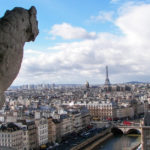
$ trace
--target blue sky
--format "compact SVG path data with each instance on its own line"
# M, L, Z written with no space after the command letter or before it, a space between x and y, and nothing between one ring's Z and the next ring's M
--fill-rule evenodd
M64 22L66 22L74 26L77 26L85 28L88 32L93 32L91 31L98 32L115 32L111 30L113 29L114 30L112 24L108 22L102 23L93 23L89 22L90 17L98 15L99 10L100 11L116 11L118 7L119 4L114 2L114 3L109 0L99 1L101 0L92 0L94 1L88 0L37 0L23 0L25 1L17 0L4 0L1 2L0 11L0 16L2 17L6 10L10 10L15 7L22 7L28 9L32 6L36 7L38 13L37 16L39 24L39 27L40 33L35 43L33 44L26 44L26 48L30 48L33 47L39 48L40 51L43 47L45 48L58 42L62 42L63 39L56 39L58 40L48 42L48 41L44 38L49 36L48 32L54 24L60 24Z
M87 79L91 84L99 84L104 83L105 77L105 65L109 65L110 79L112 83L116 83L125 82L133 80L144 81L150 81L149 78L150 74L149 67L150 61L149 57L150 49L148 38L150 38L149 26L150 22L149 16L150 12L150 1L146 0L136 0L132 1L124 0L49 0L1 0L0 11L0 17L2 17L6 10L11 10L15 7L22 7L28 9L33 5L37 10L37 16L40 33L34 42L26 43L24 49L24 58L20 72L13 84L15 85L26 84L51 83L85 83Z

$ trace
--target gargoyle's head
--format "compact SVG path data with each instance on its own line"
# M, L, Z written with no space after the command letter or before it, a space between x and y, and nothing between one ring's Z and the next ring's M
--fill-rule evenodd
M11 11L7 10L2 20L7 22L9 26L10 24L12 28L12 29L10 34L14 34L16 32L18 39L21 40L22 38L22 42L25 42L34 41L39 32L38 27L38 22L36 16L37 12L35 7L33 6L28 10L23 8L17 7L16 7Z

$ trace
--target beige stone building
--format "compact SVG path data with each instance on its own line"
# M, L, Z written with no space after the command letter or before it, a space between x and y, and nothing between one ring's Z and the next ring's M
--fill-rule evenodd
M91 116L93 120L106 120L110 118L113 119L111 118L116 118L116 105L114 103L110 102L102 101L103 102L96 101L95 102L91 102L86 105L88 110L89 110Z
M143 114L144 112L144 103L139 103L140 104L137 104L136 108L136 112L139 116L139 114Z
M52 118L48 118L48 142L53 143L55 143L56 139L56 126Z
M75 113L70 114L70 116L72 123L72 127L71 131L74 132L79 132L82 128L82 122L81 113L77 112L73 112Z
M83 129L89 126L91 122L91 117L89 112L86 108L82 108L81 111L82 127L82 129Z
M145 115L144 120L141 124L142 133L141 134L141 138L142 150L150 150L150 112L147 112Z
M68 134L73 132L72 119L67 115L62 115L60 116L61 126L61 137L68 135Z
M132 107L125 107L121 106L123 107L118 107L116 110L116 117L120 119L127 118L125 117L130 117L130 118L134 117L134 108Z
M27 126L27 130L26 133L26 135L27 133L26 138L28 138L28 146L26 146L30 148L28 149L36 150L38 148L37 141L37 131L36 127L35 122L34 120L18 120L18 122L22 123L22 124Z
M22 146L23 150L30 150L29 143L29 137L28 132L27 125L23 125L22 123L15 123L22 129L23 133L23 148Z
M8 147L15 148L17 150L23 150L23 132L18 126L13 123L7 123L9 124L1 125L0 130L0 147L2 146L6 147L10 148Z
M44 144L48 143L48 120L44 118L40 118L42 119L35 120L35 122L37 133L37 141L38 143L37 142L38 146L40 146Z
M56 131L56 142L60 142L61 140L61 129L62 131L61 125L61 121L57 119L53 119L54 125L55 123Z

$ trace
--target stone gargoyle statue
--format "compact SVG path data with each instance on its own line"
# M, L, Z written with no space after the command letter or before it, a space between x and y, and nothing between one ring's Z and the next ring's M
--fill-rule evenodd
M38 27L38 22L36 18L36 13L37 13L36 9L33 5L29 10L27 10L23 8L17 7L10 11L6 11L5 15L1 18L0 19L0 109L1 109L5 101L4 93L7 89L12 83L18 74L18 73L20 69L23 56L23 49L25 42L34 41L39 32Z

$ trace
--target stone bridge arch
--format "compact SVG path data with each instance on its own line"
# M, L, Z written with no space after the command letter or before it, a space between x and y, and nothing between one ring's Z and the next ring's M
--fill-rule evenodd
M135 126L131 127L123 126L119 127L115 126L111 128L111 132L114 134L133 134L131 133L136 134L141 134L141 130L140 127L133 127Z
M136 128L130 128L132 129L128 129L125 134L141 134L141 130Z
M124 134L122 130L117 127L112 127L111 130L112 133L115 134Z

